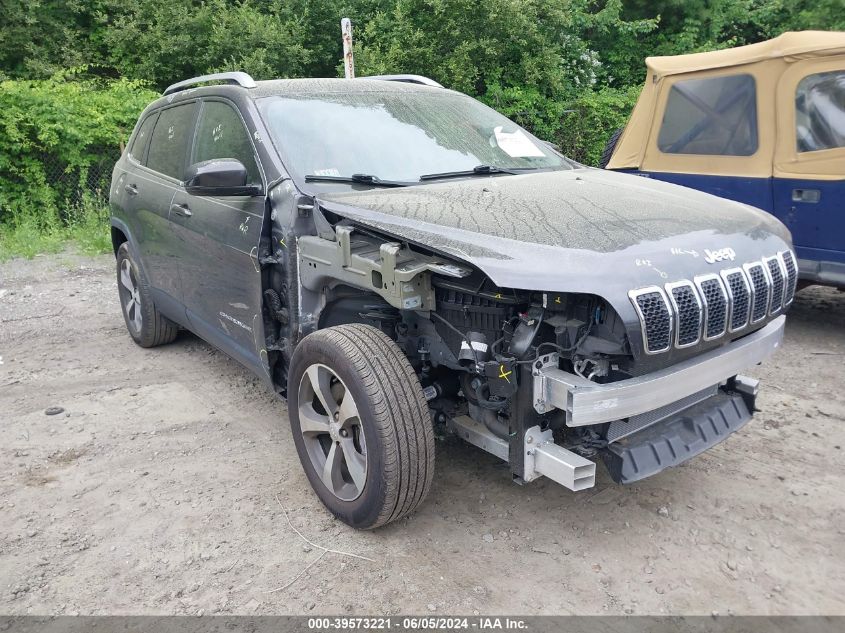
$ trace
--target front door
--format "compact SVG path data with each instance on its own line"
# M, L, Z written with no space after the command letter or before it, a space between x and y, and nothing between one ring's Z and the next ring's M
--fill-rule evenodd
M813 60L796 63L784 75L779 87L779 103L782 113L779 123L779 146L775 161L773 189L776 214L790 229L799 259L815 262L831 262L845 264L845 58L841 57L823 61Z
M265 196L193 196L181 191L172 202L171 213L182 247L179 259L179 269L187 315L194 331L246 365L260 366L259 350L263 348L263 324L261 318L262 292L261 273L257 255L265 204ZM223 100L210 99L203 102L198 118L189 164L217 158L236 158L247 167L250 184L263 185L253 146L240 115L233 105Z

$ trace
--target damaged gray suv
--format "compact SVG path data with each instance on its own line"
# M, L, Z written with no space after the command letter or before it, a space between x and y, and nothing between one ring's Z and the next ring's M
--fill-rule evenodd
M602 462L615 482L631 483L685 461L719 442L748 422L754 410L758 382L739 373L770 356L782 342L785 316L796 288L796 262L788 232L775 218L751 207L666 183L582 167L482 103L419 76L255 81L243 73L223 73L176 83L144 111L114 172L111 188L111 222L120 300L129 334L143 348L173 341L181 327L190 330L258 374L288 405L291 431L304 471L320 499L333 514L355 528L374 528L410 514L424 499L434 479L435 434L451 433L507 462L514 481L522 484L544 476L574 491L594 486L596 462Z

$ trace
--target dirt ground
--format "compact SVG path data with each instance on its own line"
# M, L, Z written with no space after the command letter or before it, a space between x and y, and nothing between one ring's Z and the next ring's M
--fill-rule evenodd
M845 614L845 478L842 446L845 441L845 293L814 287L799 293L788 321L785 347L769 362L748 372L762 379L761 414L727 441L685 465L629 487L615 486L600 466L597 487L575 494L546 480L518 488L497 459L457 440L437 442L437 477L429 498L415 515L375 532L359 533L332 519L312 492L297 460L284 405L242 367L189 333L181 334L174 344L154 350L137 348L126 333L119 309L111 256L87 258L68 253L0 264L0 614L395 614L399 613L522 614ZM309 544L290 527L283 506L293 525L312 543L366 558L325 552ZM64 408L58 415L45 415L48 406Z

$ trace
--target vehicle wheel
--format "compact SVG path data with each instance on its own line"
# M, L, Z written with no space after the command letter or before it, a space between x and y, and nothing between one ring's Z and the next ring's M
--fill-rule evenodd
M378 329L361 323L327 328L308 335L295 348L288 377L288 409L294 441L306 475L321 501L340 520L357 529L372 529L408 515L423 501L431 486L434 468L434 436L429 411L418 379L407 359L396 344Z
M120 302L126 326L132 338L138 345L148 348L174 341L178 331L178 326L158 312L150 294L148 282L130 254L128 243L124 242L119 248L117 254L117 279Z
M607 142L600 159L599 166L601 169L605 169L610 161L619 139L624 131L624 127L616 129Z

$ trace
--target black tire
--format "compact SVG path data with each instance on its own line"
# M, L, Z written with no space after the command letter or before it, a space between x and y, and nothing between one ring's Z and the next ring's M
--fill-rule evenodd
M418 379L408 360L396 344L378 329L361 323L327 328L308 335L295 348L288 377L288 404L291 427L298 454L310 483L327 509L343 522L357 529L373 529L406 516L418 507L430 490L434 469L434 434L429 410ZM313 442L310 454L303 435L300 420L300 393L312 393L303 388L303 376L316 365L325 367L338 378L344 394L352 394L358 415L357 427L364 436L366 448L366 477L356 499L344 500L326 486L313 461ZM337 434L327 441L340 445ZM306 394L303 399L306 410L309 405ZM330 450L324 443L323 449L327 454Z
M116 267L118 291L122 311L127 329L135 343L142 347L148 348L172 342L178 333L178 325L159 313L152 298L148 281L134 260L128 247L128 243L124 242L119 247L116 255L117 263ZM139 315L135 313L134 305L131 301L133 294L122 279L122 273L128 265L131 282L136 288L135 296L140 300L140 308ZM138 323L137 316L140 316L140 327Z
M610 138L607 142L600 159L599 166L601 169L605 169L610 161L619 139L624 131L624 128L619 128L614 131Z

